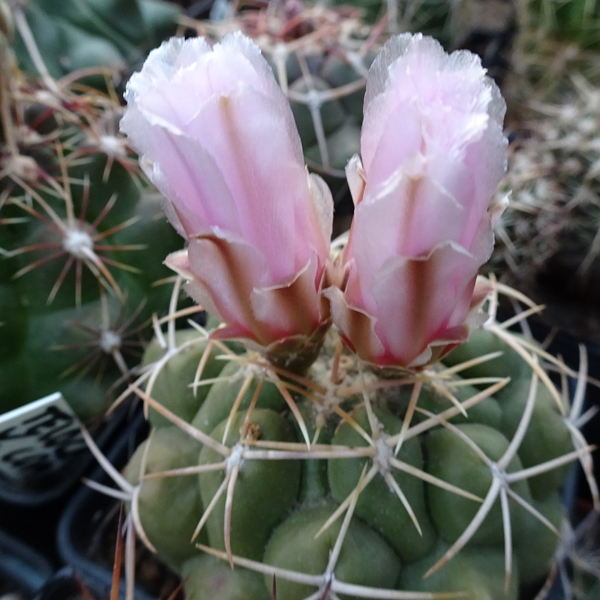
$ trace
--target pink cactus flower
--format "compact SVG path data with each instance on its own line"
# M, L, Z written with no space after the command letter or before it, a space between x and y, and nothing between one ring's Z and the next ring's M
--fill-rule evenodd
M187 250L170 255L165 263L188 279L187 292L208 310L217 314L228 326L219 332L221 337L244 338L262 347L299 338L309 338L328 321L328 308L320 293L328 259L333 206L330 192L321 179L306 172L299 135L289 106L259 48L241 33L233 33L211 48L204 39L172 39L150 54L140 73L131 77L126 94L128 106L121 126L141 155L141 162L150 178L168 200L166 210L170 221L189 242Z
M362 161L354 156L346 169L356 209L348 243L340 261L337 277L340 287L330 287L325 292L332 302L332 316L348 345L363 359L380 366L418 367L440 358L468 336L485 291L476 285L477 271L492 253L494 220L504 207L491 201L506 165L506 140L501 129L506 106L495 83L486 76L478 58L465 50L447 55L437 41L420 35L403 34L388 41L369 71L361 139Z

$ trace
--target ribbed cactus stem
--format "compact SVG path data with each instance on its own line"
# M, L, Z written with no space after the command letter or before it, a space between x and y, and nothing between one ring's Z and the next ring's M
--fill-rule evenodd
M506 599L516 599L519 581L531 582L546 573L560 536L558 492L564 465L578 458L589 473L590 451L575 427L581 407L581 385L568 414L561 415L554 397L557 392L539 363L548 356L539 347L492 320L449 362L421 370L378 374L339 347L335 329L328 333L319 357L305 377L289 374L250 355L236 355L224 346L225 375L206 382L210 388L190 426L162 407L160 412L181 429L178 435L208 442L199 460L154 474L158 481L184 480L202 493L203 509L193 513L196 547L184 538L180 543L191 553L206 552L229 563L238 577L249 569L264 578L262 593L250 599L267 600L275 577L278 600L330 599L345 593L351 597L396 600L449 597L474 585L501 590ZM306 501L293 500L266 534L262 520L284 493L295 499L300 490ZM166 362L150 365L155 389L169 389L167 365L177 357L170 355ZM255 380L280 382L290 397L275 404ZM377 578L371 558L391 572L399 567L399 584ZM145 510L161 499L145 497L136 527L153 529ZM194 582L186 590L193 600L210 600ZM302 477L289 479L285 491L281 476L299 468ZM529 549L538 535L544 541L534 560ZM211 434L211 413L220 414L229 411ZM484 560L480 567L472 567L474 543ZM246 542L258 538L268 540L264 552ZM295 433L282 434L282 414ZM153 397L138 392L156 410L159 405ZM204 355L200 360L206 368L215 360ZM491 311L496 305L497 287L488 305ZM324 558L315 568L311 558L322 554ZM149 538L162 557L159 539ZM267 494L271 503L253 505ZM559 370L566 369L557 358L552 361ZM145 482L130 479L143 491ZM144 454L152 453L152 440Z

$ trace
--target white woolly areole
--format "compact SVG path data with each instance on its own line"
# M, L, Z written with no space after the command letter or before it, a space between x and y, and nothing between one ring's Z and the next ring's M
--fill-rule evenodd
M116 332L111 330L107 330L102 332L99 342L100 348L107 354L111 354L120 348L122 341L121 336Z
M93 253L93 248L94 244L92 238L88 232L76 229L74 229L67 232L63 240L63 248L74 257L78 259L85 259L90 257Z

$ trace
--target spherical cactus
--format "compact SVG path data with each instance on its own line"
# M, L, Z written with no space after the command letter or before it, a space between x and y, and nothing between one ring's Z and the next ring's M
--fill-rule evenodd
M159 0L134 0L99 2L95 0L76 2L68 0L59 4L42 0L36 0L26 3L15 2L9 5L16 23L15 49L20 68L33 75L48 75L57 79L81 69L84 83L104 90L108 72L118 79L123 77L132 65L137 65L143 60L147 52L164 38L174 33L180 11L175 5ZM33 43L37 48L38 57L31 52Z
M212 600L218 588L222 600L235 600L246 580L251 597L289 599L348 597L401 598L403 592L467 592L469 597L517 599L520 587L541 582L550 569L564 515L559 496L566 465L588 451L572 440L563 399L537 364L542 351L532 339L507 331L491 318L485 327L442 362L416 372L368 372L352 354L340 353L336 335L329 333L321 354L305 378L275 369L255 354L236 354L224 347L220 359L225 365L215 383L207 371L194 383L198 363L214 361L204 335L194 329L177 333L189 341L195 337L205 354L175 352L156 373L171 373L169 362L189 379L179 381L182 399L206 377L204 399L198 399L198 413L185 424L167 409L174 401L165 395L162 417L179 425L157 427L148 444L156 444L169 433L187 440L196 450L185 460L186 474L178 474L179 464L168 465L166 447L158 477L142 483L138 497L141 531L155 545L158 555L185 577L186 592L196 600ZM180 497L198 494L201 500L184 527L157 509L152 518L142 502L149 482L181 486ZM161 527L186 538L183 547L211 554L178 563L152 539L152 532ZM140 470L141 448L125 471L157 472L150 456ZM203 583L208 563L220 583ZM221 421L215 427L214 407L222 399ZM151 395L142 394L155 411L158 403ZM476 409L488 403L494 416ZM534 453L527 437L537 440ZM190 520L197 531L190 535Z
M158 284L172 275L162 262L166 253L179 249L183 241L166 222L159 197L146 180L126 139L117 131L122 109L113 89L109 95L86 87L84 91L76 73L74 82L56 82L47 74L39 79L27 77L17 69L8 47L2 54L2 71L12 76L0 78L1 93L6 107L2 128L0 218L0 414L60 390L81 420L88 424L100 420L138 362L152 313L166 314L171 287ZM41 9L31 2L32 14Z
M135 497L137 519L148 543L152 545L167 564L178 570L187 559L200 553L191 541L197 522L197 516L201 509L200 491L196 485L190 486L184 477L163 477L147 478L151 475L178 468L184 468L197 464L201 445L177 427L160 427L143 443L139 446L129 462L124 474L130 483L138 486L139 491ZM205 540L205 536L200 536L199 541Z
M349 236L329 247L333 201L319 177L307 174L292 110L257 45L237 31L211 47L204 39L171 40L152 53L141 72L133 76L126 94L129 105L122 125L168 199L168 215L189 244L165 262L185 280L188 293L224 322L213 330L184 333L191 338L177 347L171 318L165 355L154 358L133 388L147 405L202 446L195 463L153 476L182 478L202 499L191 541L209 557L193 557L180 568L194 600L235 599L246 581L250 597L298 600L449 598L458 593L474 599L515 600L520 586L544 576L559 540L557 500L566 465L578 458L590 474L589 449L576 429L586 372L581 371L574 407L568 408L567 390L558 391L542 364L547 359L565 376L569 371L531 340L510 330L529 312L502 323L495 318L499 292L533 306L524 297L477 274L492 252L493 228L505 203L492 199L505 167L504 101L476 57L464 51L447 55L436 40L406 33L389 40L371 66L367 82L360 157L353 157L346 170L356 209ZM216 378L204 373L214 360L229 361ZM524 550L534 536L545 545L533 558ZM166 380L156 391L169 389L162 404L152 394L162 372ZM239 354L223 343L228 339L240 340L247 350ZM212 557L229 564L206 577ZM137 487L131 490L131 517L136 520ZM172 386L166 379L176 373L189 378ZM190 389L211 388L188 403Z

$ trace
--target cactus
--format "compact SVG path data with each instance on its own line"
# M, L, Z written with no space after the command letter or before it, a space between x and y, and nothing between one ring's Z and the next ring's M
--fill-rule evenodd
M114 78L116 84L122 83L131 67L139 66L149 50L174 33L179 10L175 5L161 0L139 0L101 1L95 0L55 2L44 0L17 0L8 2L13 13L17 32L14 46L19 65L26 72L41 75L39 59L31 54L31 44L35 44L44 62L44 68L50 76L59 79L73 72L83 70L79 78L87 84L106 89L106 75Z
M600 295L598 285L600 270L600 205L598 201L600 156L595 137L600 120L599 93L582 75L573 76L570 92L562 99L555 96L529 102L530 114L519 119L519 127L509 159L508 171L499 192L512 191L511 203L502 220L498 244L490 268L502 276L502 280L522 290L540 302L553 302L555 298L578 302L583 306L590 305L592 313ZM562 327L580 327L554 309L552 319ZM580 329L584 336L591 334L587 325Z
M383 17L388 20L388 29L394 33L405 31L420 31L426 34L431 35L443 42L448 41L441 38L446 37L448 21L453 6L446 0L422 0L413 3L407 2L397 2L393 0L357 0L351 4L364 11L364 17L366 21L372 23ZM334 0L333 5L343 5L348 3L341 0Z
M170 290L153 284L171 274L161 263L165 254L180 247L181 239L165 222L159 197L144 177L126 139L117 130L122 109L114 89L109 94L81 85L80 77L88 71L71 74L68 82L55 81L43 67L44 78L30 77L18 70L7 40L4 36L0 82L2 101L2 132L0 216L0 337L0 409L1 413L60 390L82 420L89 422L103 416L117 387L128 379L131 366L138 363L144 341L150 336L142 331L154 312L165 312ZM157 258L148 264L148 251Z
M590 475L589 450L576 429L580 406L568 407L565 394L554 386L540 362L550 360L566 374L569 370L544 352L533 340L508 329L518 318L502 324L493 317L498 295L508 290L500 285L491 295L487 325L442 361L419 371L372 371L341 347L336 331L330 331L318 359L305 376L283 372L252 352L238 353L210 338L200 326L176 332L171 318L167 326L174 345L157 353L158 339L147 349L144 372L133 387L152 410L164 417L124 470L138 507L131 511L140 536L177 572L184 576L186 596L193 600L238 599L241 586L248 586L248 597L260 599L357 598L453 597L452 592L467 592L467 598L519 598L519 589L540 582L547 575L559 544L563 515L559 492L569 463L579 458ZM195 418L182 418L169 408L177 397L190 398L190 390L197 390ZM217 589L208 583L204 572L220 573ZM579 396L586 383L581 373ZM167 509L176 511L177 518L168 517Z
M256 44L238 31L211 48L204 39L170 40L151 54L142 70L129 81L123 129L153 168L154 180L167 196L173 224L189 240L187 249L171 254L165 262L180 275L188 293L224 321L209 331L192 322L193 331L175 332L177 282L165 335L160 329L144 360L144 371L130 387L154 414L154 432L125 469L126 479L111 470L129 506L129 519L143 540L187 580L186 594L195 600L234 600L246 584L250 598L300 600L435 598L467 597L516 599L520 589L543 579L560 539L560 489L569 463L579 458L598 504L589 448L578 429L586 379L584 359L571 407L566 388L558 390L541 361L547 362L565 378L573 373L529 338L510 330L539 308L511 288L476 276L491 252L492 230L504 204L492 200L505 164L504 101L476 57L465 52L448 56L434 39L406 34L389 39L369 71L362 135L362 159L353 156L346 171L357 208L350 233L329 247L333 199L317 176L306 174L292 112ZM526 310L501 323L495 317L500 293L527 305ZM170 498L194 498L176 509L176 519L162 520ZM232 570L206 577L214 558L228 563ZM245 352L223 341L241 340ZM541 546L529 552L534 537Z

